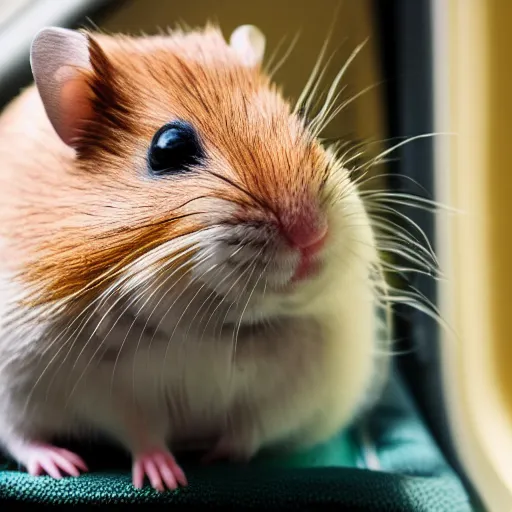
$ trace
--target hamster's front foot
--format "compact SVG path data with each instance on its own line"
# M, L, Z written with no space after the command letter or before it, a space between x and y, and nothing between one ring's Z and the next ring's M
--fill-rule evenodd
M86 472L88 469L83 459L74 453L67 450L50 444L34 442L28 442L17 449L17 455L27 469L28 473L34 476L46 474L56 479L60 479L64 475L79 476L81 471Z
M157 449L144 451L136 455L134 459L132 473L133 485L138 488L142 488L146 475L152 487L156 490L161 492L166 489L175 490L179 485L186 486L187 482L184 472L177 463L173 455L168 450L164 449Z

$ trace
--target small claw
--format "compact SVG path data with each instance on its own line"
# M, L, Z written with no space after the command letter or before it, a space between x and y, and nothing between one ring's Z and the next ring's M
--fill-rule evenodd
M68 450L64 449L60 449L60 454L72 464L77 468L78 468L83 471L86 472L88 471L88 467L81 457L80 457L76 454Z
M171 453L166 450L155 450L142 453L136 457L133 465L132 476L132 481L135 488L143 488L144 478L147 476L152 487L157 491L162 492L167 489L173 490L177 488L179 483L184 486L187 486L187 481L182 470L176 462Z
M40 464L36 461L31 461L27 466L27 472L32 476L40 476L43 471L43 470Z
M46 459L42 459L39 463L47 474L53 478L56 479L60 479L62 478L62 474L60 473L59 469L54 461L50 458Z
M160 475L160 468L156 466L155 461L150 459L145 462L145 472L149 480L152 487L156 490L161 492L164 490L161 476Z
M62 449L49 444L37 443L30 443L23 447L23 457L28 473L34 476L38 476L44 473L56 479L61 479L64 474L76 477L80 475L80 470L87 471L87 466L79 456L67 450Z
M178 485L177 484L177 479L174 474L170 468L171 464L162 455L158 457L158 465L160 472L161 477L163 481L168 489L176 489Z
M81 474L78 468L63 455L58 452L53 455L54 464L58 466L62 470L69 475L77 477Z
M144 476L144 469L140 463L136 463L133 465L132 474L132 482L134 487L139 489L143 487Z
M184 472L181 468L180 466L176 465L174 469L174 476L177 482L178 483L182 486L186 486L188 485L188 481Z

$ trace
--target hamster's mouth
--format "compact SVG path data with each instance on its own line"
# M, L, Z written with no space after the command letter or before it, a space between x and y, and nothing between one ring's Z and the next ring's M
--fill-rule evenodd
M303 257L300 261L296 268L295 272L290 281L291 284L298 283L313 278L319 274L322 267L321 262L317 258Z
M303 255L298 257L291 263L284 264L277 261L276 266L267 276L266 283L267 291L280 295L288 295L293 294L304 287L320 279L324 272L328 263L323 252L312 255Z
M326 263L319 259L312 259L310 260L303 260L298 264L292 277L285 283L281 286L276 288L274 292L280 295L289 295L294 293L302 286L316 280L322 273Z
M289 295L318 280L327 264L327 253L326 234L323 233L311 243L305 244L301 247L292 247L278 237L270 237L260 240L249 239L245 241L236 237L230 238L228 234L216 241L213 247L205 244L202 253L197 254L194 269L194 276L201 281L218 296L237 303L249 296L254 300L263 300L267 294Z

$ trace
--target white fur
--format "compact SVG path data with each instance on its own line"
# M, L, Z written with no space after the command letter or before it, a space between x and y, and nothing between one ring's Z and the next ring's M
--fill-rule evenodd
M198 321L197 310L209 293L204 282L191 286L178 286L168 298L161 294L169 288L153 286L138 303L133 300L117 305L111 300L106 302L90 321L93 327L103 318L101 329L85 328L76 340L70 336L76 326L64 332L60 326L33 323L23 331L0 331L1 372L0 437L7 449L23 463L23 443L36 437L54 434L79 433L85 429L97 430L120 442L131 452L168 442L210 446L221 438L227 438L235 454L250 456L262 448L275 444L307 446L324 440L349 423L366 399L378 368L375 363L377 321L374 289L369 277L369 266L377 260L370 223L353 222L354 217L366 219L362 204L356 193L350 194L340 210L331 212L331 229L334 233L323 273L290 294L271 294L246 310L242 327L227 326L221 334L218 326L225 314L221 307L209 327ZM0 321L6 314L5 306L19 299L21 291L14 287L12 279L5 277L2 282ZM251 327L254 318L271 318L275 326L258 330ZM30 347L43 356L32 359L23 351ZM104 358L101 347L109 347L114 357ZM243 311L235 306L232 317L238 319ZM158 327L156 334L144 330L156 323ZM234 352L233 341L237 333L239 338ZM129 313L138 317L135 323Z
M83 312L91 320L82 326L82 318L58 317L58 321L49 321L40 311L24 309L18 304L26 292L0 264L0 442L20 463L26 463L27 444L60 434L87 435L98 432L109 436L135 454L151 447L162 447L168 442L209 447L222 439L236 456L251 456L259 450L275 444L307 446L324 440L348 424L368 401L369 393L384 371L385 357L380 363L376 356L377 315L375 290L369 273L378 260L372 229L359 195L344 174L345 196L329 210L329 240L324 254L325 265L318 276L285 293L258 291L226 305L211 289L210 276L215 272L214 261L198 261L193 284L167 272L154 281L149 263L176 249L172 242L149 253L119 276L113 293ZM200 247L200 257L206 258L223 231L215 228L187 240ZM24 321L12 328L7 323L13 309ZM120 292L129 292L125 300L118 301ZM211 308L201 312L211 298Z

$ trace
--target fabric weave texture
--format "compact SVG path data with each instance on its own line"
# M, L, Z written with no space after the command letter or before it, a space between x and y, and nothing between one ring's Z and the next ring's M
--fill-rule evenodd
M351 511L408 512L421 511L444 512L468 512L472 510L468 496L458 477L448 464L423 423L399 374L395 371L381 400L370 416L349 431L343 432L327 443L306 452L285 456L260 456L246 466L223 464L203 468L192 459L179 458L189 478L189 487L160 494L148 487L138 491L131 484L129 457L114 449L97 445L73 447L88 463L92 471L77 478L65 478L59 481L46 477L32 477L4 458L0 473L0 510L7 504L42 505L96 505L110 510L117 505L165 505L171 510L194 507L231 509L278 510L314 510L328 508Z

